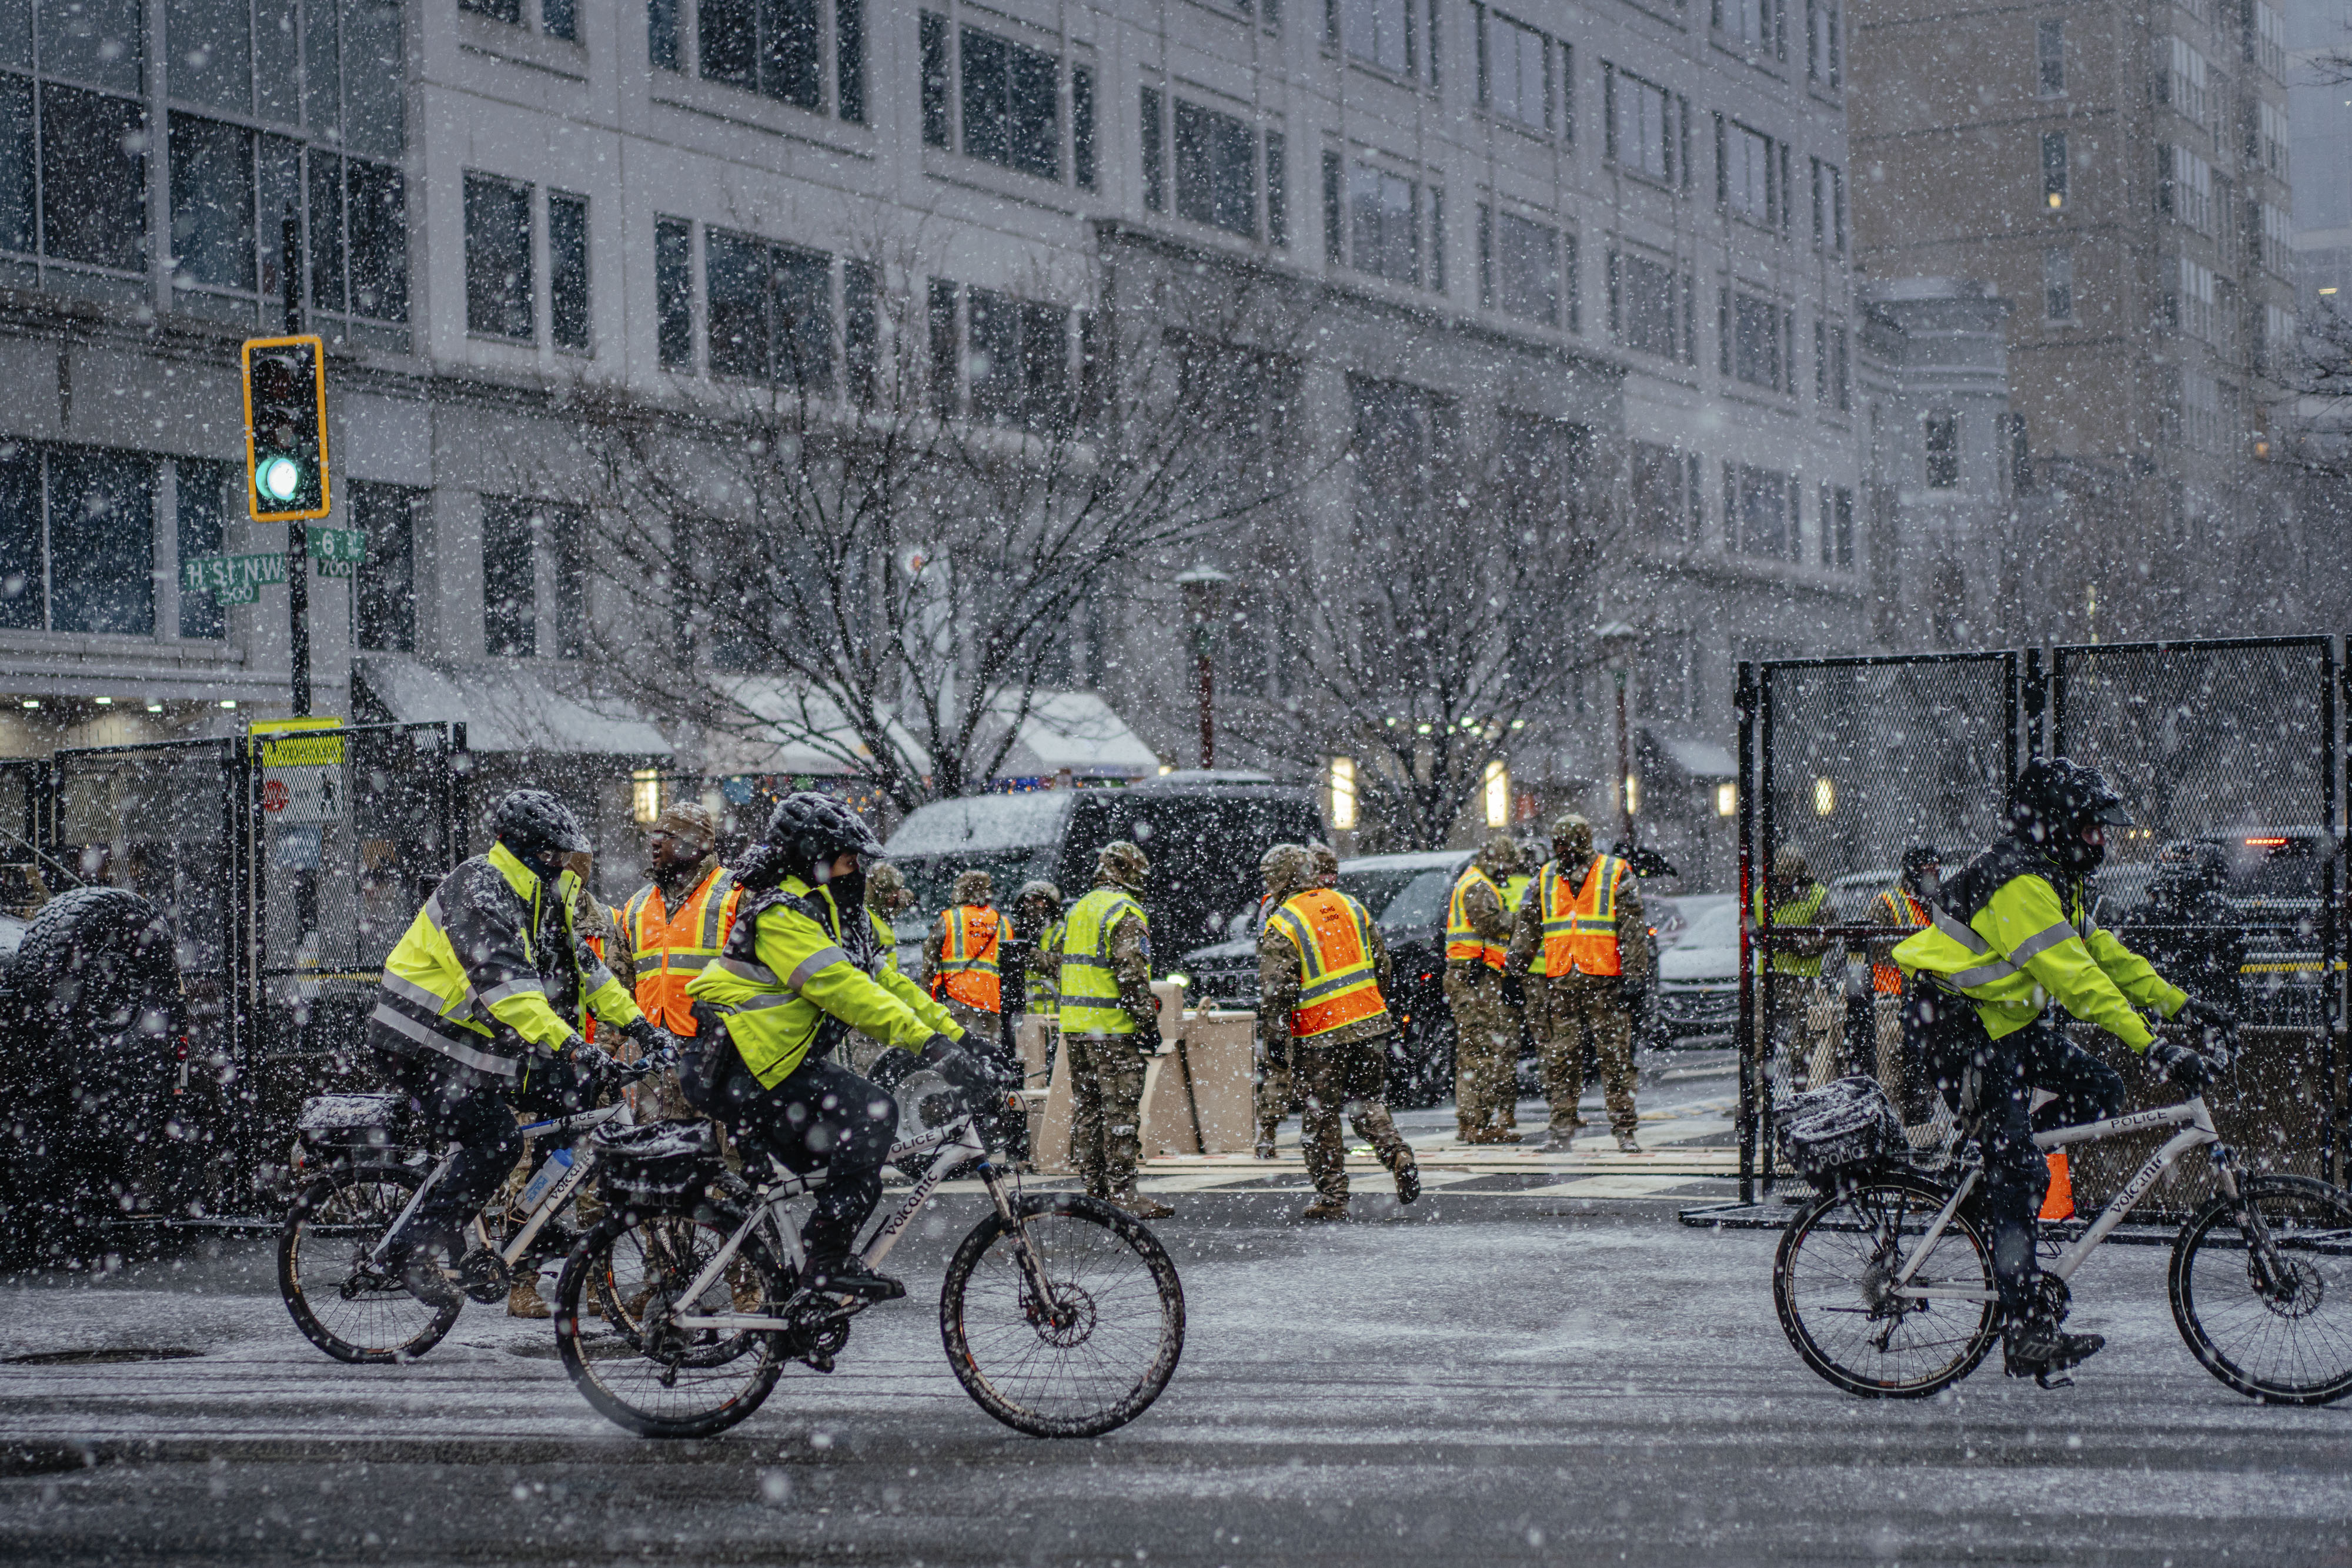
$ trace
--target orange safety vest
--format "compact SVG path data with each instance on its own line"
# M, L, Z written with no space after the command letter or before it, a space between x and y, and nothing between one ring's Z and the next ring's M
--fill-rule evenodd
M1300 954L1301 991L1289 1020L1292 1038L1308 1039L1387 1012L1380 989L1369 914L1359 901L1336 890L1318 888L1291 896L1273 914L1270 924L1282 931Z
M730 870L716 867L674 913L668 912L658 884L649 883L634 894L623 912L625 927L632 942L638 971L634 992L639 1008L652 1021L684 1038L697 1032L686 988L694 977L720 956L740 904L742 891Z
M943 995L982 1011L1002 1012L1002 989L999 959L1001 915L992 906L965 904L948 909L942 915L942 931L931 988L935 998Z
M1596 856L1572 898L1557 862L1548 862L1543 869L1541 891L1546 975L1556 977L1576 973L1593 976L1619 976L1622 970L1618 936L1617 892L1630 869L1626 861L1604 854Z
M1494 894L1507 914L1511 906L1491 877L1475 864L1467 867L1454 883L1448 903L1445 956L1448 962L1482 962L1497 972L1506 967L1507 947L1487 941L1473 928L1466 915L1466 894L1475 885L1484 884Z
M1882 893L1878 899L1895 918L1895 925L1925 927L1930 924L1930 918L1925 907L1904 888L1899 886ZM1873 962L1872 977L1875 993L1898 996L1904 988L1903 970L1894 964Z

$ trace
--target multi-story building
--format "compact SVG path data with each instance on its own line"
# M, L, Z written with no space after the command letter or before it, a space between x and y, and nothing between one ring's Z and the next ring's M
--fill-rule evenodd
M881 5L864 0L178 0L42 3L0 37L0 348L12 395L0 402L0 690L6 750L188 733L286 709L285 590L231 605L183 581L184 561L283 548L283 532L245 521L236 341L282 328L289 269L304 319L330 340L335 520L366 530L367 564L310 593L320 710L484 719L516 751L603 750L636 767L658 757L643 728L615 738L569 705L582 633L633 590L596 573L561 481L565 396L583 387L689 412L716 387L775 379L791 351L761 324L789 309L849 385L893 319L927 322L922 355L950 407L986 419L1010 378L1071 375L1115 258L1259 270L1310 290L1334 323L1299 355L1295 440L1319 464L1371 433L1447 428L1490 445L1522 419L1566 434L1620 525L1607 593L1571 583L1556 616L1565 643L1613 619L1639 631L1637 712L1654 753L1688 765L1646 790L1644 809L1714 816L1713 751L1728 721L1730 659L1862 640L1844 33L1837 0L1530 0L1505 10L1460 0L1126 0ZM1163 757L1188 762L1190 683L1174 677L1173 596L1144 592L1090 639L1074 675L1106 690ZM1237 577L1309 571L1360 523L1442 529L1436 513L1391 518L1359 465L1329 461L1282 538L1225 561ZM1608 720L1563 685L1550 749L1518 770L1595 786ZM1274 634L1226 654L1236 705L1279 695L1287 645ZM2210 267L2234 228L2200 207L2191 253Z
M2284 16L2270 0L2137 7L2119 4L1969 10L1937 0L1869 0L1853 13L1852 59L1858 265L1885 279L1934 274L1982 279L2012 302L2009 350L2017 478L2067 498L2061 529L2091 538L2093 561L2074 592L2083 621L2010 632L2179 632L2232 613L2215 552L2274 525L2277 491L2263 471L2276 404L2269 374L2292 345L2293 322Z
M2342 61L2352 55L2352 23L2341 7L2312 0L2285 0L2285 20L2291 111L2292 227L2298 299L2305 311L2318 308L2322 299L2339 311L2352 308L2352 102L2347 104Z

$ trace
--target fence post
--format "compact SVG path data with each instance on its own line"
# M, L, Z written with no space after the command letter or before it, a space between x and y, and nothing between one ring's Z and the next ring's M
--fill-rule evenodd
M1755 1179L1756 1001L1753 984L1751 944L1747 917L1753 894L1753 792L1757 776L1756 758L1757 683L1755 664L1742 660L1738 666L1735 699L1738 727L1737 774L1739 952L1737 1038L1739 1101L1738 1129L1739 1201L1745 1206L1756 1202Z
M2048 678L2042 648L2035 646L2025 650L2022 695L2025 736L2025 759L2029 761L2043 756L2043 725L2048 689ZM2013 786L2018 769L2018 758L2011 753L2009 782Z

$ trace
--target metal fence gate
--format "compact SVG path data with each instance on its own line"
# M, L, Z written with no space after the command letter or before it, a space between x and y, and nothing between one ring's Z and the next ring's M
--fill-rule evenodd
M1869 1062L1870 996L1871 903L1896 876L1905 847L1935 845L1951 869L2006 830L2004 797L2025 757L2063 755L2104 768L2128 800L2137 826L2116 839L2096 879L2095 917L2145 951L2171 936L2194 944L2222 931L2161 925L2147 894L2164 847L2201 841L2230 865L2228 933L2247 945L2234 1002L2248 1024L2239 1066L2214 1102L2221 1129L2256 1167L2344 1174L2343 886L2338 841L2339 755L2351 746L2337 701L2352 685L2328 636L1746 664L1739 666L1741 903L1756 920L1742 943L1740 1167L1743 1202L1774 1182L1774 1104L1830 1064ZM2145 1156L2153 1135L2087 1146L2074 1155L2076 1201L2089 1213ZM1819 917L1801 931L1773 929L1772 862L1790 849L1828 891ZM2197 1201L2207 1177L2200 1169L2167 1182L2149 1200L2172 1212ZM2167 1098L2137 1066L2123 1065L2137 1105ZM2121 1057L2125 1048L2095 1030L2076 1030L2087 1048Z
M169 1211L248 1212L267 1201L285 1158L293 1117L305 1094L367 1084L362 1030L383 960L438 880L463 856L470 762L462 723L354 727L62 751L46 761L0 765L0 869L39 884L27 901L79 884L122 886L156 903L171 924L190 1011L189 1059L174 1097L173 1131L142 1183L170 1195Z

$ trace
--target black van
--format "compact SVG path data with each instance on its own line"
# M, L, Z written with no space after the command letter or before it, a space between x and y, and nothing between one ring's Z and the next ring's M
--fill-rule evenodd
M917 907L898 926L902 942L919 940L927 925L949 903L957 874L975 868L991 873L999 904L1008 905L1022 883L1035 877L1054 881L1073 903L1091 886L1097 852L1114 840L1132 840L1146 852L1153 869L1141 900L1150 917L1158 973L1173 966L1175 955L1223 937L1234 915L1254 909L1260 892L1258 860L1275 843L1320 839L1324 828L1311 792L1253 772L1178 771L1122 787L973 796L933 802L911 813L887 841L888 852L917 897Z

